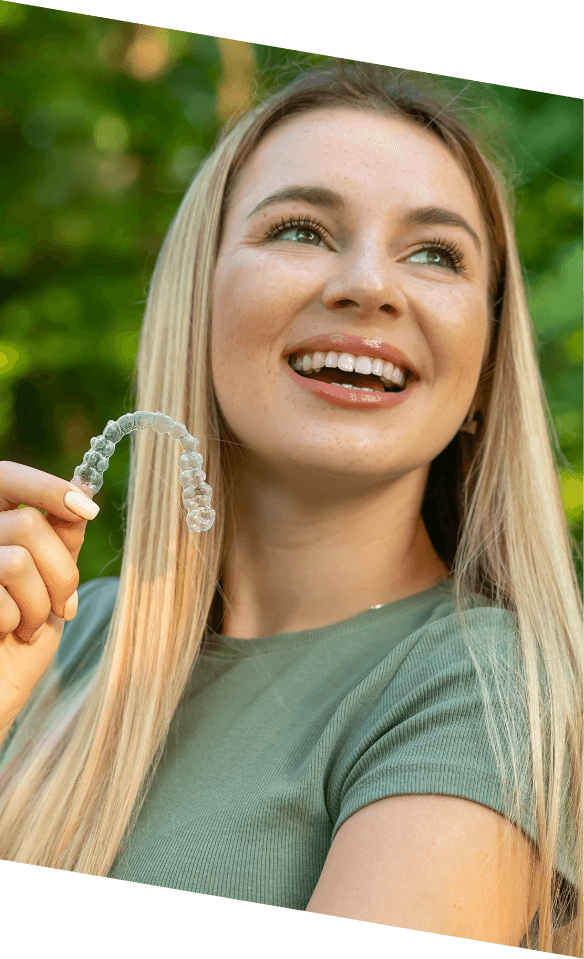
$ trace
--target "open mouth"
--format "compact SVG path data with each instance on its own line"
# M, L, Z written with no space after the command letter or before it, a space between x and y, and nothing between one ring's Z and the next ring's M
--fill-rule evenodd
M417 379L408 370L404 370L405 376L405 382L401 385L391 382L387 382L378 375L371 373L367 374L345 371L336 367L329 368L323 367L319 370L305 371L296 367L295 362L298 356L303 354L294 354L288 357L288 363L297 374L320 382L374 392L402 392L410 386Z

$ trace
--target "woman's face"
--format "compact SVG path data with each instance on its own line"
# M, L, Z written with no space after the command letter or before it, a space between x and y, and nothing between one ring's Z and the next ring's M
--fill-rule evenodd
M456 435L474 398L487 341L488 239L480 208L465 173L436 136L409 122L350 109L317 110L289 120L266 135L242 171L227 212L213 285L212 336L212 376L222 415L256 468L316 490L318 483L382 482L428 466ZM419 374L419 384L405 400L390 408L340 406L303 387L286 370L290 351L320 334L343 334L386 343L402 352ZM280 199L255 208L273 193L289 187L334 190L340 202L325 205L316 197ZM471 232L459 224L414 221L413 212L431 208L447 211L466 221ZM346 352L368 356L367 345ZM435 247L455 245L455 255ZM337 383L348 380L339 369ZM285 226L298 219L302 226Z

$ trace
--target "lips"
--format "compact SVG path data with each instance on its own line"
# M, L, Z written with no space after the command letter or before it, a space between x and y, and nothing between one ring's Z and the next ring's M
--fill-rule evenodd
M375 338L364 338L342 334L322 334L303 341L286 351L285 357L300 353L312 353L316 351L329 352L327 351L346 352L356 356L362 355L381 359L408 370L416 379L420 379L420 374L411 361L399 350L387 343Z

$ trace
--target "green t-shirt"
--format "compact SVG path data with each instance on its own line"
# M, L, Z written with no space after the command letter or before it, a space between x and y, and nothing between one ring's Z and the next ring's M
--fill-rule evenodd
M119 879L302 910L308 905L332 842L342 823L356 810L376 800L398 794L448 794L472 800L502 813L502 782L488 737L481 688L459 626L448 579L431 589L323 628L245 640L209 633L172 722L163 755L132 834L107 875ZM64 683L99 659L119 586L118 578L108 577L87 582L80 587L77 618L66 624L57 657ZM508 662L512 653L511 613L492 608L478 596L469 618L473 632L483 632ZM574 883L574 863L565 836L555 865L563 877ZM535 824L527 819L520 826L535 840ZM502 750L506 759L504 727L500 727Z

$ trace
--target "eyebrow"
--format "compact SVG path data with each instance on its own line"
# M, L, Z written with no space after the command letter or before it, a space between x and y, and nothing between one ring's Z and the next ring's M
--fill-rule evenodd
M246 219L249 220L253 215L269 205L287 201L301 200L337 213L345 209L345 203L342 195L329 188L317 186L290 186L279 189L262 200L256 205ZM415 207L407 211L402 220L407 225L448 225L462 228L469 234L480 254L482 250L481 242L477 234L464 217L453 211L436 206Z

